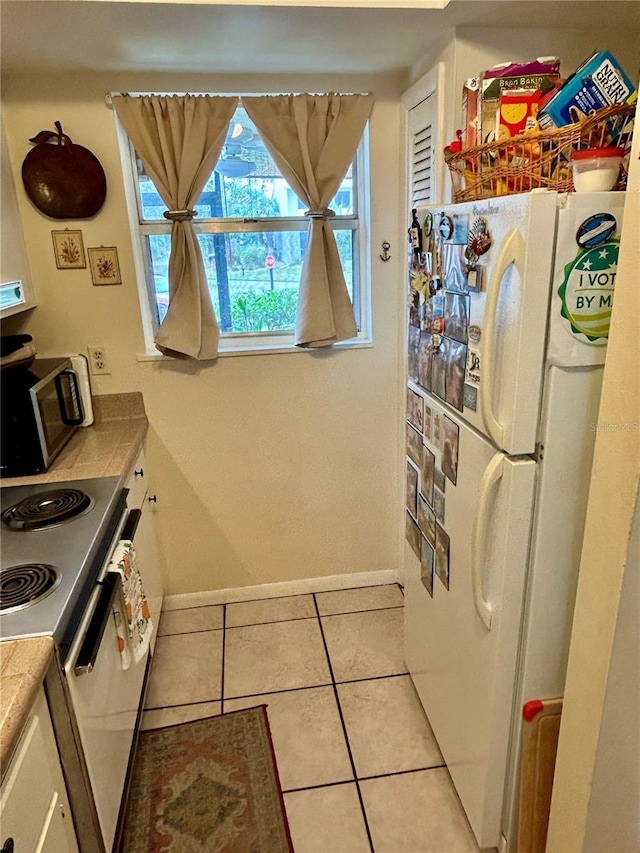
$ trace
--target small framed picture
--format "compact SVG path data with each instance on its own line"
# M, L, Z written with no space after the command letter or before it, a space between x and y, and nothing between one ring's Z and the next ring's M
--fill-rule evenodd
M118 259L117 249L113 247L88 248L89 262L93 284L96 286L101 285L121 285L122 281Z
M81 230L55 230L51 232L53 242L56 265L58 269L81 269L86 268L86 261Z

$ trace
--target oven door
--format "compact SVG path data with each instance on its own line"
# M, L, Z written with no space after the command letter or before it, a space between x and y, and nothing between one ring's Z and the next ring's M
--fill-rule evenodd
M114 841L140 703L143 691L148 652L137 664L132 663L129 669L123 671L113 616L113 605L121 583L120 574L108 573L94 591L64 667L69 692L77 724L106 850L111 851Z

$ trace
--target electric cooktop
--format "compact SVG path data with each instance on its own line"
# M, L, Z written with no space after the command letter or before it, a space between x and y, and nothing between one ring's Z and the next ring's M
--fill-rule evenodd
M20 637L50 635L58 645L67 642L81 614L81 609L91 593L124 508L126 493L120 488L117 476L66 482L4 487L0 488L0 640L15 639Z

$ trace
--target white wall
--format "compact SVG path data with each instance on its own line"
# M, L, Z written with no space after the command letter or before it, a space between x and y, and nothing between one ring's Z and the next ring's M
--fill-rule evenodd
M635 850L626 841L637 836L638 772L633 767L633 743L638 739L637 717L632 716L639 697L633 692L638 680L637 635L629 634L629 620L638 607L637 548L631 534L640 481L640 346L638 335L640 308L638 273L640 263L640 136L636 133L632 147L614 303L598 420L602 427L596 437L587 516L570 649L547 844L547 853L577 853L599 838L607 837L606 851ZM610 792L620 804L635 801L634 813L616 818L608 812ZM605 792L606 783L615 780L615 791ZM633 602L621 599L630 586ZM629 708L616 708L617 701L630 701ZM617 734L611 727L619 720L624 726ZM620 745L630 753L621 763ZM630 681L618 683L621 674ZM624 658L625 645L631 656ZM606 837L607 826L613 834Z
M93 379L97 394L142 390L150 423L148 456L159 504L157 517L166 565L166 592L183 593L335 574L397 568L401 532L400 487L401 417L399 330L404 308L404 229L400 223L400 113L393 82L378 79L232 78L139 76L94 75L4 80L3 111L38 305L34 311L13 319L10 329L32 333L41 355L85 351L88 344L102 344L107 350L112 375ZM370 129L373 347L365 349L221 358L216 363L142 362L143 338L113 113L104 105L106 91L373 91L376 97ZM95 153L107 173L108 191L105 206L92 220L57 222L40 215L20 189L19 167L30 147L28 139L60 119L67 134ZM93 287L88 270L59 271L55 268L50 231L63 227L82 229L85 246L117 246L124 281L120 287ZM390 241L393 260L385 264L377 257L382 241Z
M585 832L584 853L623 853L640 850L640 681L639 677L640 657L640 501L638 499L630 538L604 706L602 723L595 762L592 789Z

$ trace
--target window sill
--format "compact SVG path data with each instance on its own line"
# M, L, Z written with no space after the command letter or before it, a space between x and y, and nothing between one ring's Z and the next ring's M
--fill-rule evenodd
M325 349L329 350L332 348L300 348L290 344L268 346L250 346L221 349L218 354L219 358L228 357L265 355L292 353L316 353ZM362 340L349 341L337 343L333 346L342 349L349 349L372 348L374 343L369 339L360 339ZM137 356L137 362L175 361L157 352L148 352Z

